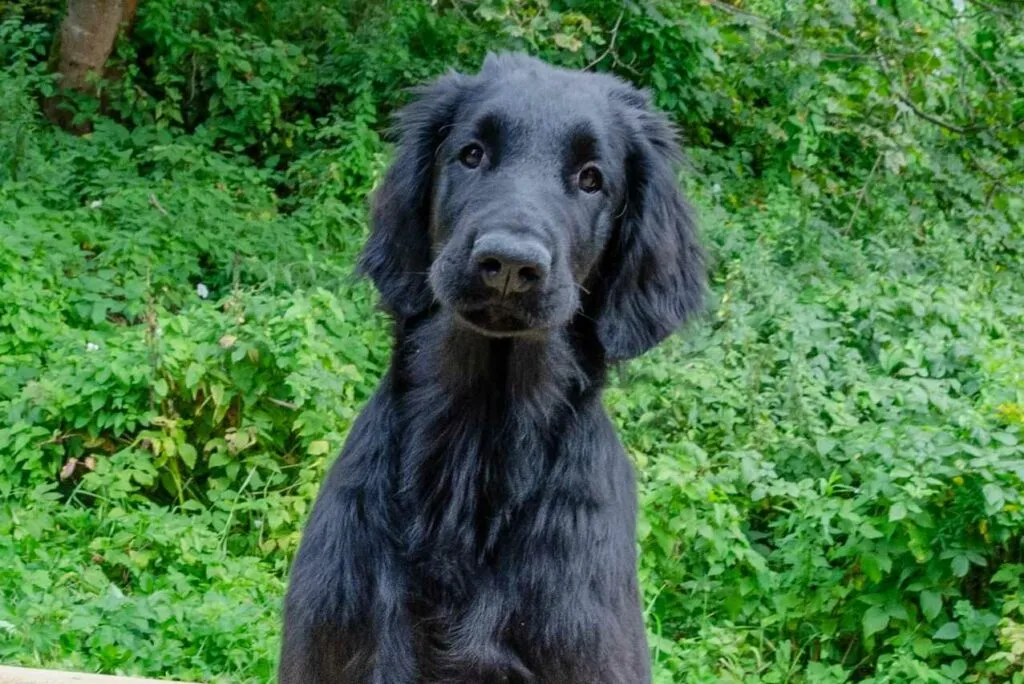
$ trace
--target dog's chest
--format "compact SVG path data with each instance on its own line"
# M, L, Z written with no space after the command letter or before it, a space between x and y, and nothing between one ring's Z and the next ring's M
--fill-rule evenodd
M406 542L413 558L422 556L426 565L455 563L466 568L486 563L504 537L517 527L530 500L542 495L543 474L548 460L548 446L538 439L519 439L502 437L509 433L499 424L490 435L487 430L453 430L449 440L437 440L430 450L423 450L410 465L405 478L407 486L402 494L403 516L407 526Z

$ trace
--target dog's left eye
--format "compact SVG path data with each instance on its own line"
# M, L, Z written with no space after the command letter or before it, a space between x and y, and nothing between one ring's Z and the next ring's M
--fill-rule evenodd
M462 148L459 154L459 159L462 164L467 167L473 169L477 168L480 164L483 158L483 150L481 146L475 143L472 143Z
M592 193L599 191L603 186L603 178L600 170L592 166L588 166L580 171L577 180L579 188L585 192Z

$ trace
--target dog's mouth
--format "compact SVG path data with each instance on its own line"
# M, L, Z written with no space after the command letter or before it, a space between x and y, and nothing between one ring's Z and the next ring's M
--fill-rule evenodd
M455 309L455 315L457 320L471 329L481 334L494 337L506 337L524 335L540 331L544 327L539 325L529 316L520 311L498 306L485 306L487 307Z

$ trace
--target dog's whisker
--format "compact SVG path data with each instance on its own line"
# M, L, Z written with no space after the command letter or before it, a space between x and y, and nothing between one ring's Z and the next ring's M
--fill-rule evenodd
M628 197L623 202L620 211L613 218L617 220L625 216L628 208Z

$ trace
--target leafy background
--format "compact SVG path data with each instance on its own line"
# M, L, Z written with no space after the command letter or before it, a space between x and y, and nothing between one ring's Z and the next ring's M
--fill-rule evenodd
M46 122L39 101L55 92L47 56L64 8L54 0L0 4L0 662L220 682L272 682L287 568L320 479L388 360L388 334L368 285L351 278L352 261L365 235L365 200L391 153L382 133L408 87L452 67L475 69L487 49L520 48L562 65L612 71L651 89L688 141L692 167L683 180L700 209L713 259L713 300L706 316L685 333L617 373L606 400L640 472L642 579L657 682L1024 682L1024 163L1024 10L1011 0L627 0L340 1L145 0L111 62L113 75L70 104L87 134L75 137Z

